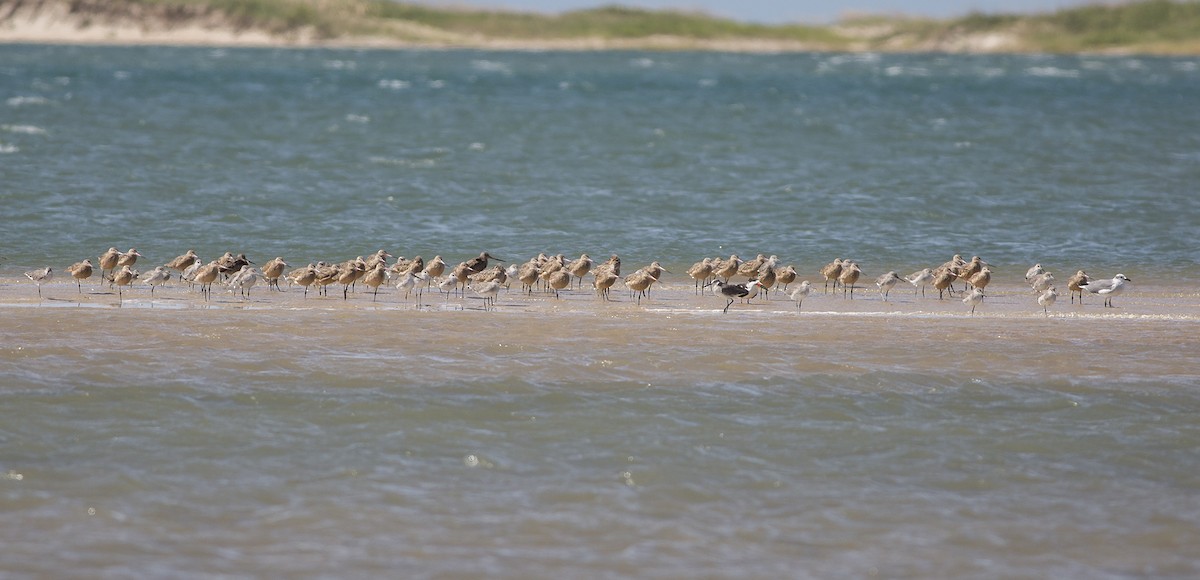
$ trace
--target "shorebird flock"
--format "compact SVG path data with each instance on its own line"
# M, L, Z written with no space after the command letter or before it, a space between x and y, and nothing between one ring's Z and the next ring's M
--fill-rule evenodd
M439 256L427 261L420 257L394 256L381 248L375 253L336 263L321 261L293 268L280 256L259 265L242 253L227 252L217 259L205 263L193 249L143 274L134 267L143 255L133 247L123 253L114 247L96 257L101 281L117 289L119 304L126 289L148 285L150 295L173 278L185 283L205 301L211 300L213 285L218 283L247 301L254 286L264 282L268 289L283 291L280 281L303 288L305 300L312 289L318 296L329 297L329 286L342 285L342 300L348 300L360 282L369 289L372 301L378 301L380 287L393 286L406 302L414 297L419 308L426 289L435 288L446 297L465 296L468 290L483 300L485 311L494 308L501 290L511 290L514 280L521 283L516 291L529 296L538 291L560 298L560 291L583 288L585 277L591 276L591 289L599 300L611 301L610 291L620 280L628 291L630 299L640 305L668 271L657 260L622 277L620 257L614 254L600 263L585 253L574 259L542 253L520 264L511 264L485 251L452 267ZM773 291L786 295L800 310L804 301L817 287L807 280L800 281L794 289L788 289L801 275L795 265L781 265L777 256L757 255L753 260L743 260L735 254L727 258L706 257L686 270L698 295L710 293L728 300L721 311L726 312L738 300L748 303L759 296L768 301ZM972 315L983 302L993 274L989 264L976 255L967 261L959 254L939 266L922 269L904 277L891 270L873 279L881 301L888 301L891 291L903 281L924 297L928 287L938 291L938 301L959 294ZM821 277L824 291L851 301L864 273L855 260L838 258L813 272ZM1121 273L1109 280L1095 280L1081 269L1067 279L1071 302L1082 303L1084 292L1103 296L1105 307L1113 307L1112 299L1129 287L1131 280ZM1047 314L1058 298L1054 275L1037 263L1024 274L1034 301ZM82 283L93 276L97 267L87 258L66 268L82 294ZM53 269L49 266L24 273L37 287L40 298L43 284L53 279Z

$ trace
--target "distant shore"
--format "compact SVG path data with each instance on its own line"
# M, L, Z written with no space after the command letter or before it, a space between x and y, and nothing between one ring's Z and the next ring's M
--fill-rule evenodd
M936 52L974 54L997 53L1200 54L1200 35L1186 32L1188 26L1200 26L1200 11L1188 4L1154 0L1120 6L1091 6L1049 15L1011 16L973 15L955 20L935 21L900 18L866 18L824 26L794 25L767 26L738 23L697 14L651 11L610 7L555 16L531 14L426 8L369 0L345 0L335 3L295 0L264 0L250 7L214 0L166 0L151 2L136 0L39 0L32 2L0 0L0 44L156 45L191 46L468 49L546 51L646 50L655 51L709 51L759 53L810 52ZM1159 22L1139 31L1108 31L1109 21L1147 20L1145 14L1092 14L1098 11L1153 11ZM1072 34L1057 20L1089 20L1096 29ZM1185 31L1166 34L1159 28L1182 25ZM1119 38L1114 42L1097 42L1095 38Z

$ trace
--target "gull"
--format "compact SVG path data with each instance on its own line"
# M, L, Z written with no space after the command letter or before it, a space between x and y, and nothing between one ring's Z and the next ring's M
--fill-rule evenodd
M971 306L971 314L974 314L976 306L981 303L984 297L984 294L982 290L978 288L974 288L963 300L963 303Z
M485 310L495 306L495 301L498 296L501 286L500 282L494 281L475 283L469 284L467 287L484 299Z
M905 279L915 287L914 294L915 294L918 288L923 296L925 295L925 287L929 285L934 279L933 269L927 268L920 271L913 273Z
M1043 307L1046 314L1048 317L1048 308L1054 304L1057 298L1057 294L1054 287L1051 287L1037 298L1037 303Z
M52 268L48 266L42 269L29 271L24 273L24 275L37 284L39 298L41 295L41 286L42 284L51 280L53 276Z
M1119 273L1111 280L1092 281L1081 283L1080 287L1091 293L1098 294L1105 297L1104 307L1114 307L1112 304L1112 297L1123 292L1125 288L1132 280Z
M152 270L145 281L151 288L152 297L153 296L155 287L164 283L170 279L171 275L169 269L165 266L159 266Z
M77 284L80 293L82 292L81 287L81 281L90 278L93 272L93 266L89 259L85 259L84 261L78 262L67 268L67 272L71 274L73 278L77 280Z
M1082 305L1082 299L1083 289L1081 285L1091 281L1091 278L1082 270L1078 270L1077 273L1070 277L1067 283L1072 304L1074 302L1075 294L1078 293L1080 302Z
M811 293L812 287L809 281L805 280L795 289L791 291L790 298L796 302L798 311L800 311L803 300Z
M890 271L878 277L875 282L881 294L882 299L886 301L891 289L899 282L902 280L896 273L895 271Z

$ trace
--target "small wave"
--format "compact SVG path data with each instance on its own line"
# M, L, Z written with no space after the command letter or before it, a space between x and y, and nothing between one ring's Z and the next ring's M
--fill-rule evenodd
M19 152L20 150L17 146L9 144L0 143L0 154L10 154Z
M378 82L378 86L381 88L393 90L399 90L406 89L411 87L411 83L407 81L395 79L382 79Z
M655 65L655 61L649 58L636 58L629 61L630 66L637 68L650 68Z
M507 64L502 62L486 60L471 60L471 67L476 70L486 72L494 72L508 75L512 75L512 68Z
M1070 69L1065 69L1049 66L1051 67L1031 67L1025 70L1027 75L1039 77L1066 78L1077 78L1081 75L1078 70Z
M42 128L30 125L0 125L0 130L13 133L33 135L45 135L46 131Z
M358 123L367 123L371 120L369 116L353 114L348 114L344 117L347 122Z
M333 60L328 60L323 63L324 68L335 70L352 70L356 69L357 65L355 61Z
M18 107L28 105L42 105L47 104L51 101L43 97L37 96L20 96L16 97L12 97L6 100L6 104L12 107Z

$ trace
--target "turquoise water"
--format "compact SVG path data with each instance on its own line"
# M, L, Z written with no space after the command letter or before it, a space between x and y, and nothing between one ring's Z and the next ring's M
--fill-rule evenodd
M784 55L0 46L0 577L297 577L522 578L1195 577L1200 575L1200 389L1197 234L1200 217L1200 60L1193 58L798 54ZM496 310L484 311L476 298L430 296L422 309L387 287L376 304L361 290L347 298L260 291L247 301L218 287L211 303L180 286L125 288L123 302L94 278L77 290L62 269L111 246L140 249L142 272L193 247L207 260L228 250L293 262L340 261L384 247L397 255L442 255L452 264L486 251L517 262L541 252L621 256L632 267L657 259L675 271L640 306L617 287L614 302L596 301L586 289L555 297L502 292ZM959 304L898 289L889 302L814 294L799 313L786 299L735 306L724 315L720 297L694 295L682 269L705 255L775 253L809 277L835 256L854 257L868 274L938 265L955 253L979 254L998 270L978 317ZM1046 315L1020 277L1037 260L1061 275L1081 267L1105 277L1120 269L1136 281L1113 309L1060 302ZM47 264L61 274L39 294L20 272Z
M233 249L305 262L364 254L382 246L397 254L474 255L485 248L500 256L582 251L686 265L706 255L772 253L799 263L820 265L847 254L876 271L939 264L956 252L1023 269L1035 261L1134 274L1144 260L1162 260L1195 277L1200 171L1200 63L1194 58L796 54L562 53L0 46L0 169L4 265L23 268L92 257L110 246L137 247L162 262L193 246L205 258Z

